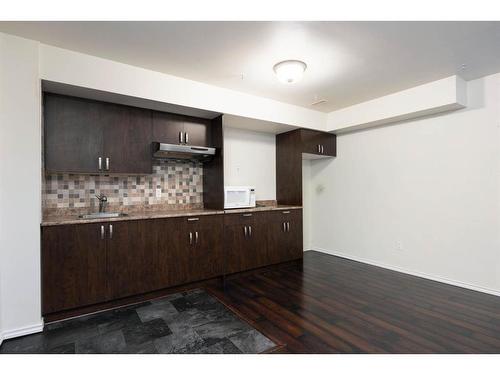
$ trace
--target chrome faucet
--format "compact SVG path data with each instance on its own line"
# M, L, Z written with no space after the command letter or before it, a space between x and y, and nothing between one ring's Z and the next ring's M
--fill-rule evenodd
M105 212L105 208L107 203L107 197L103 194L99 194L101 195L96 195L96 197L99 201L99 211L100 213Z

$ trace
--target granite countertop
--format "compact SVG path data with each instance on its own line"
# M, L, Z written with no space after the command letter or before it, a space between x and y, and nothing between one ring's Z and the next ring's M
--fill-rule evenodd
M123 216L112 218L101 218L85 219L79 218L77 214L72 213L66 215L62 213L43 216L41 226L48 226L74 224L95 223L106 222L136 220L161 218L182 217L209 215L224 214L224 210L195 209L189 210L166 210L144 211L131 212L127 213L127 216Z
M92 223L122 221L148 219L197 216L204 215L215 215L227 213L241 213L265 211L282 210L301 209L301 206L290 206L280 205L278 206L263 206L250 208L219 210L203 209L172 209L148 211L135 211L128 212L126 216L122 216L113 218L104 218L80 219L76 213L69 211L65 214L64 210L56 213L48 214L44 215L42 221L41 226L47 226Z
M259 206L250 208L232 209L226 209L224 212L229 214L234 213L244 213L251 212L268 211L281 210L285 210L302 209L302 206L280 205L276 205L278 206Z

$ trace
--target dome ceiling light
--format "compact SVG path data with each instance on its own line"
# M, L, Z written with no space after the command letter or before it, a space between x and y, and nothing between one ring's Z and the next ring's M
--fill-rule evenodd
M297 60L286 60L278 63L274 65L273 69L278 79L283 83L290 84L295 83L301 80L307 67L307 66L304 62Z

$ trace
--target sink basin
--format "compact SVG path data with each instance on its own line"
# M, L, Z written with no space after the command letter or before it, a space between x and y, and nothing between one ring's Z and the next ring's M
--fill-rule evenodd
M80 220L81 219L91 219L110 218L114 218L128 216L126 213L110 212L99 212L95 213L91 213L89 214L79 215Z

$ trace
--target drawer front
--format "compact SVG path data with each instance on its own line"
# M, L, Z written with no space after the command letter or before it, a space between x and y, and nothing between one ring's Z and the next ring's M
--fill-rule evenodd
M236 225L240 224L245 225L250 225L255 224L256 220L264 219L268 212L249 212L245 213L224 214L224 225Z
M270 220L273 222L280 221L278 222L296 220L300 219L302 213L302 209L291 209L289 210L276 210L269 213L270 217Z
M182 222L186 224L188 229L191 227L195 226L196 224L203 225L207 225L211 223L216 224L214 223L221 224L222 224L222 219L223 221L222 215L202 215L198 216L191 216L180 219L182 220Z

